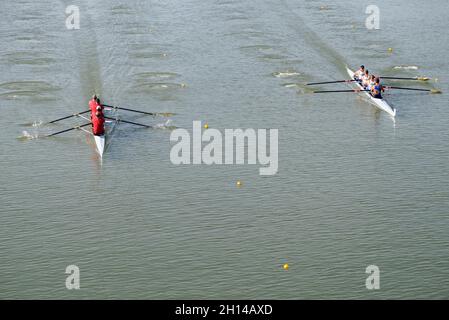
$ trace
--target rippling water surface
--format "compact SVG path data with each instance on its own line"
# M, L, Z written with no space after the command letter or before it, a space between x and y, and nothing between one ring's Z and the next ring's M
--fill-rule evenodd
M284 299L313 298L449 298L449 188L448 78L447 51L448 6L446 0L380 2L380 30L365 29L367 1L212 1L77 1L81 13L80 30L66 30L64 11L71 1L1 1L0 12L7 12L0 21L0 246L0 298L129 298L140 299L173 298L271 298ZM176 166L170 163L170 131L177 126L191 130L193 120L200 120L211 128L279 128L279 174L272 176L259 176L259 165L219 166ZM356 67L362 63L377 74L411 77L423 74L434 79L426 83L394 82L398 85L442 89L442 96L394 90L384 96L399 111L395 121L366 102L365 98L351 94L311 94L306 82L345 79L345 65ZM82 122L72 119L49 126L44 122L86 109L88 98L96 91L106 103L162 114L154 117L122 112L122 118L155 126L151 130L120 123L102 162L96 154L92 137L76 131L50 139L36 138ZM365 288L365 268L372 263L381 268L381 290L370 291ZM81 269L81 291L67 291L65 268L72 263ZM344 85L318 86L319 90L348 88ZM290 263L289 271L282 270L283 263Z

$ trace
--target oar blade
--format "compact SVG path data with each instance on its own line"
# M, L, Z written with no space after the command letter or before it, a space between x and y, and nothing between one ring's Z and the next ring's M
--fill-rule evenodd
M387 86L386 89L395 89L402 90L417 91L426 92L437 93L441 93L441 91L437 89L427 89L417 88L403 87L391 86Z
M156 113L156 115L159 115L163 117L171 117L175 115L176 115L176 113L168 112L163 112L159 113Z
M403 80L426 81L430 80L430 78L421 76L413 77L396 77L384 76L380 76L381 79L386 79L399 80Z

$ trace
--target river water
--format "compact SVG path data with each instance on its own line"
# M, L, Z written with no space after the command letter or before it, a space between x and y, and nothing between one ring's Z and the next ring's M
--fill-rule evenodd
M0 111L0 298L107 299L214 299L417 298L449 298L449 153L448 64L448 3L444 0L379 1L380 30L368 30L365 25L367 1L224 0L204 1L185 0L159 1L76 1L80 11L80 29L67 30L65 10L73 1L46 1L17 0L0 2ZM279 172L271 176L259 176L259 165L173 165L170 160L170 134L175 127L192 131L192 121L201 121L221 131L227 128L279 129ZM345 64L355 68L363 63L376 74L407 77L422 75L433 78L429 82L392 81L388 84L443 90L441 95L401 90L389 90L384 96L398 111L396 121L367 102L366 98L352 93L312 94L307 82L346 79ZM120 123L101 162L91 136L75 130L47 140L39 137L83 122L73 118L48 126L44 122L87 109L88 98L97 92L105 103L161 114L154 117L121 111L121 118L154 126L150 130ZM80 290L66 290L66 266L75 264L80 270ZM377 265L380 271L380 290L366 290L366 266ZM345 83L315 87L323 90L348 89Z

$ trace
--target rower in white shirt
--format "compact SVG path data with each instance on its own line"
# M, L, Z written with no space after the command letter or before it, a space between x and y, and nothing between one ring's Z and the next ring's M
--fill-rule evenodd
M359 67L361 68L356 71L355 70L354 77L356 79L361 79L361 78L364 74L365 73L365 69L364 65L362 65Z
M370 77L368 87L367 85L367 89L371 90L375 85L376 78L375 75L372 74Z
M369 70L365 70L365 72L361 79L362 79L362 86L366 88L367 88L370 82Z

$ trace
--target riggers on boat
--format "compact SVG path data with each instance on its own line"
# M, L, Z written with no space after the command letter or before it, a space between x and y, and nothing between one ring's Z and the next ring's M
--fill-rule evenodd
M105 113L104 132L103 134L97 135L92 132L82 129L85 131L93 135L95 141L98 154L102 157L106 148L107 144L108 144L116 125L119 121L117 111L110 108L104 108L103 111ZM106 117L107 114L110 117Z
M358 82L360 81L353 81L358 88L362 90L361 92L367 96L368 96L370 102L374 104L375 106L391 115L393 117L397 116L396 115L396 109L391 106L382 98L374 98L371 94L371 93L367 91L366 92L364 87ZM351 79L355 79L354 77L354 73L350 68L346 67L348 75L349 75Z
M56 123L56 122L74 117L81 118L89 122L45 136L50 137L74 130L81 130L93 136L98 154L102 157L108 146L112 137L112 134L117 124L121 122L147 128L152 128L152 126L135 122L124 120L118 117L118 110L123 110L142 114L155 116L157 114L149 112L136 110L127 108L123 108L109 105L101 105L104 118L104 130L97 131L97 133L101 132L101 134L95 134L92 121L93 120L83 115L90 112L92 113L92 108L85 111L67 116L48 122L48 124ZM86 126L91 126L92 130L85 130Z

